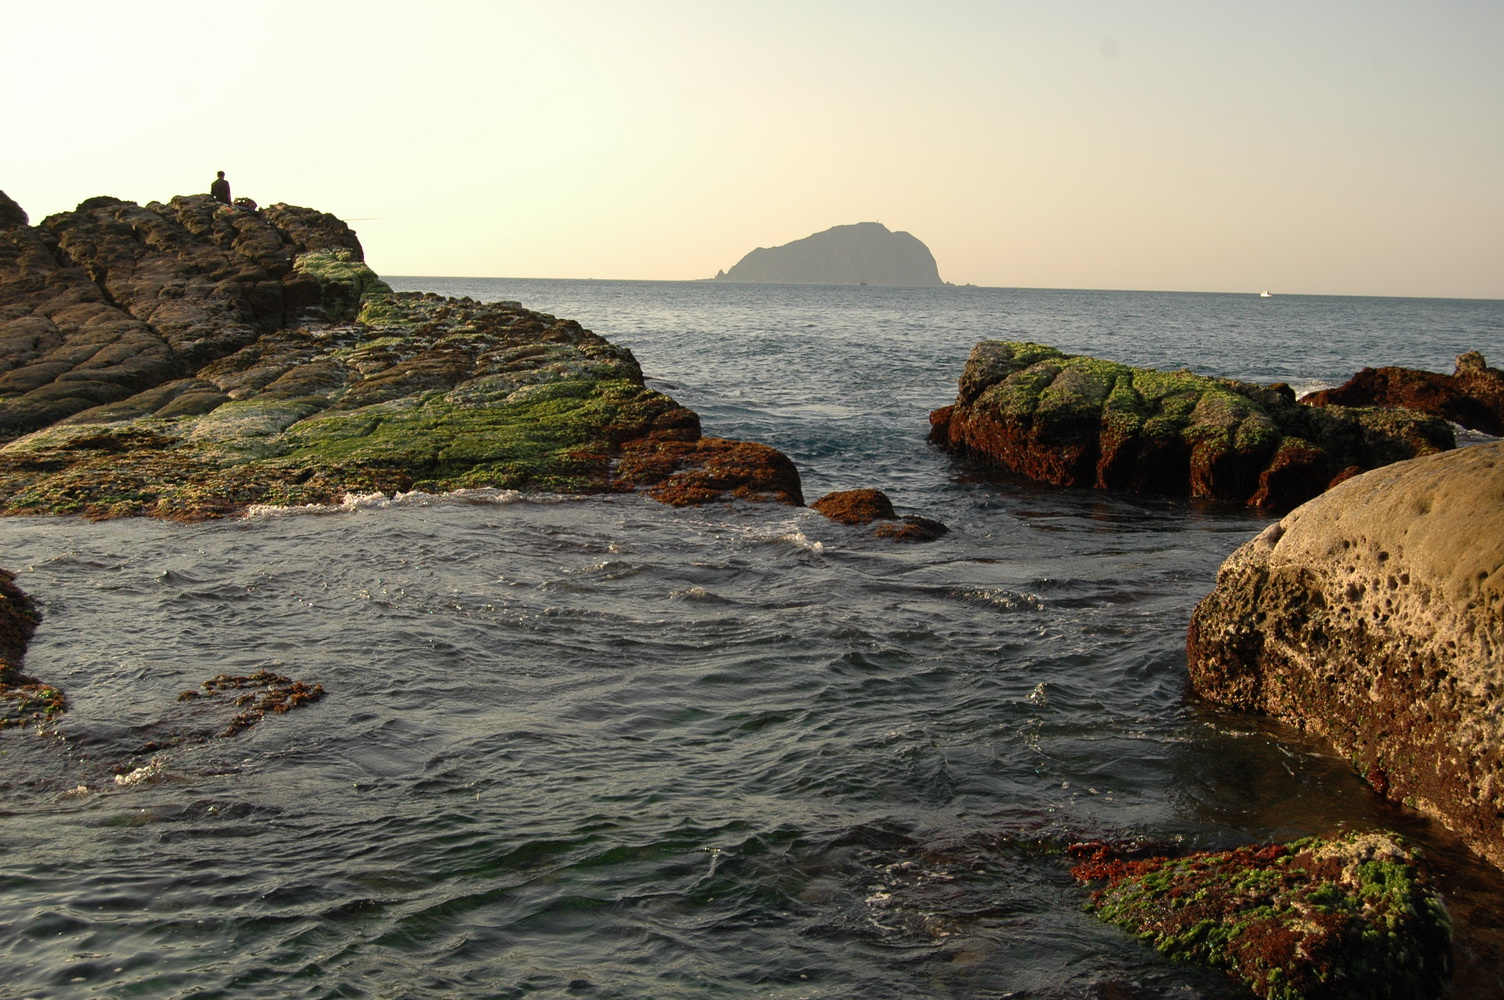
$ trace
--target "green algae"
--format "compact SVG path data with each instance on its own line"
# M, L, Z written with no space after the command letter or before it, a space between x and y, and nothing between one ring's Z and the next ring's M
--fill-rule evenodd
M1307 838L1288 844L1124 862L1100 851L1073 871L1079 879L1098 886L1090 904L1100 918L1128 930L1170 958L1224 969L1265 1000L1419 1000L1440 996L1451 973L1450 925L1445 908L1421 871L1415 852L1393 833L1371 832Z
M0 512L69 513L101 518L142 514L188 518L216 516L254 504L335 503L347 492L486 487L593 493L652 485L621 480L613 470L624 445L635 440L682 441L698 438L698 421L670 398L646 387L633 355L578 326L507 303L487 304L408 293L380 293L365 299L379 325L350 323L280 332L202 369L188 387L221 393L206 411L160 416L176 395L152 391L109 412L86 411L72 424L55 425L0 447ZM340 254L324 254L318 266L337 277L364 267ZM647 463L670 476L675 462Z
M956 406L932 415L932 440L1001 465L1011 471L1059 485L1180 493L1274 507L1294 506L1354 472L1454 446L1445 422L1407 411L1308 407L1299 405L1287 385L1262 386L1182 371L1166 372L1062 352L1030 342L983 341L975 346L961 376Z
M392 289L370 268L350 251L342 250L315 250L298 255L294 262L294 270L317 280L321 294L321 306L325 320L335 324L355 320L370 300L383 299L392 293Z

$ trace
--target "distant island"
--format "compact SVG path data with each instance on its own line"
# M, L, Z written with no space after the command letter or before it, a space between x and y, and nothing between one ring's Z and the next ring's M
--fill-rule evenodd
M739 282L897 286L942 286L936 262L926 245L908 232L894 232L874 221L834 227L778 247L753 249L728 271L719 271L714 280Z

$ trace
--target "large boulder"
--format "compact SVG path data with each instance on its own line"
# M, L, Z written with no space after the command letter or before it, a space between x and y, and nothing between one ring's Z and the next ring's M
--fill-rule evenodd
M1201 497L1286 510L1360 471L1455 446L1451 426L1441 419L1394 408L1300 407L1288 385L1263 386L1180 371L1166 372L1081 356L1032 343L988 341L976 344L962 372L956 404L931 413L931 441L1015 473L1050 484Z
M1471 351L1458 356L1452 375L1399 367L1364 368L1342 386L1312 393L1302 398L1301 402L1315 406L1376 406L1401 407L1438 416L1467 428L1494 436L1504 436L1504 371L1490 366L1480 352Z
M1324 737L1378 792L1441 820L1493 863L1504 868L1504 443L1487 443L1415 459L1364 474L1303 505L1236 551L1221 567L1215 590L1195 608L1186 639L1190 682L1195 693L1225 706L1269 714Z
M337 502L350 493L506 488L559 492L645 491L672 504L738 498L802 503L797 471L787 457L766 446L701 438L698 416L647 386L633 355L571 321L528 310L513 302L483 303L392 291L364 262L356 234L334 216L297 206L226 206L203 194L144 206L99 196L33 227L0 228L0 513L78 513L92 518L146 514L194 520L255 506Z

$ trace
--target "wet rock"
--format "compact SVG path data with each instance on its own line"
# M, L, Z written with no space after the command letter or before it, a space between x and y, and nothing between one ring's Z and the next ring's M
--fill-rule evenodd
M1196 607L1188 629L1187 654L1191 686L1202 697L1233 708L1266 713L1322 736L1382 794L1439 819L1498 867L1504 865L1504 731L1500 725L1504 687L1504 443L1486 443L1400 463L1359 476L1300 507L1235 552L1221 567L1215 590Z
M1173 959L1221 968L1266 1000L1423 1000L1443 996L1452 971L1451 934L1447 913L1412 851L1394 833L1348 833L1321 838L1174 857L1125 860L1099 844L1075 845L1070 851L1082 860L1072 874L1093 887L1092 909L1104 920L1122 927Z
M885 493L876 489L857 489L830 493L813 502L810 507L831 519L847 525L859 525L868 524L875 520L892 520L898 518L893 506Z
M569 321L508 304L393 292L365 265L356 235L335 216L291 205L227 207L204 194L141 206L108 197L93 198L36 226L0 230L0 513L74 513L94 518L139 515L194 519L239 512L250 505L334 504L350 493L450 490L481 487L576 493L642 490L671 504L741 499L802 503L797 471L785 456L764 446L702 438L697 416L646 385L632 354Z
M1504 436L1504 370L1488 366L1482 354L1472 350L1457 357L1453 375L1396 367L1364 368L1340 387L1311 393L1300 401L1313 406L1371 406L1400 407L1440 417L1463 427L1494 436Z
M676 439L673 424L685 421L671 412L668 432L659 431L625 445L615 473L620 483L631 488L643 488L655 499L674 506L687 506L736 499L758 502L777 502L798 506L804 503L797 469L785 455L765 445L712 438Z
M897 541L914 542L933 541L946 534L949 529L941 522L915 515L898 515L886 494L876 489L867 488L829 493L813 502L811 507L830 519L846 525L874 525L873 532L876 536Z
M1055 485L1185 495L1286 510L1358 472L1455 446L1450 426L1440 419L1396 409L1299 406L1288 385L1265 386L1180 372L1163 372L1069 354L1038 344L988 341L975 346L960 377L957 403L932 412L930 441L1021 475Z
M48 722L67 710L67 699L61 690L25 674L21 670L26 648L41 618L32 601L14 582L14 574L0 568L0 728Z

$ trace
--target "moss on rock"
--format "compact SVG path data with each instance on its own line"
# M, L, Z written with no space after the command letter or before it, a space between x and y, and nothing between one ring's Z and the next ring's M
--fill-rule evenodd
M1095 886L1091 907L1103 920L1121 926L1171 958L1222 968L1265 1000L1422 1000L1442 996L1451 973L1451 933L1447 912L1419 866L1415 852L1395 834L1384 832L1347 833L1278 844L1132 861L1121 859L1103 844L1074 845L1071 851L1083 862L1072 870L1079 880Z
M21 672L25 649L41 619L32 601L14 582L14 574L0 568L0 729L49 722L68 709L67 700L63 690Z
M1059 485L1184 494L1278 508L1296 505L1352 472L1453 446L1450 428L1442 421L1404 410L1357 411L1336 407L1320 411L1298 405L1287 386L1261 386L1178 371L1162 372L1063 352L1033 343L988 341L975 346L959 381L958 402L931 414L931 441L1035 479Z
M672 503L745 497L801 503L797 471L775 450L733 442L701 443L698 417L647 386L633 354L574 323L507 303L394 292L365 265L353 233L333 216L279 204L260 212L228 208L203 197L143 207L109 198L47 221L52 244L26 229L5 235L26 253L0 259L0 336L11 352L0 360L0 478L0 512L77 514L93 518L145 515L190 519L220 516L249 506L338 502L348 492L487 487L579 493L641 489ZM101 318L132 334L106 345L120 370L99 366L96 328ZM70 292L23 280L23 269L51 268L47 280ZM623 462L629 445L658 460ZM80 266L49 256L59 242ZM73 365L94 356L85 378ZM176 325L159 331L153 324L163 316Z

